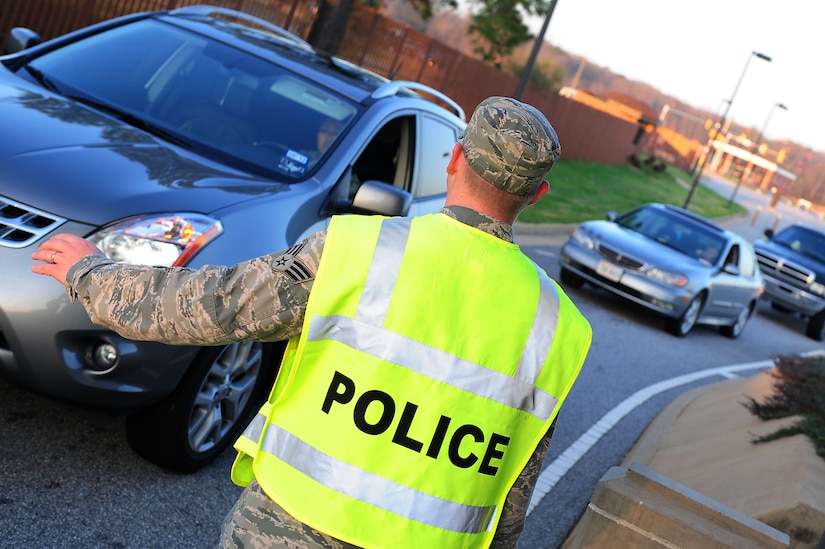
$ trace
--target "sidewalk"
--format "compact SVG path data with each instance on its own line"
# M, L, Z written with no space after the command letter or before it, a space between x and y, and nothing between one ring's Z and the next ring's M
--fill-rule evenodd
M754 437L775 432L780 427L794 422L794 418L764 421L752 414L742 404L749 396L761 402L772 391L773 381L768 371L749 378L733 379L694 389L678 397L652 422L622 463L623 468L637 462L685 486L789 535L792 549L816 549L825 532L825 461L817 455L811 442L804 434L760 444L751 443Z

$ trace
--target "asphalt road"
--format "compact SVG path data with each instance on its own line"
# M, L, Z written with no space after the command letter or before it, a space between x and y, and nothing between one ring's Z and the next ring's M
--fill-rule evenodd
M172 475L139 459L127 447L121 419L91 413L31 394L0 380L0 548L207 548L215 545L222 520L240 492L228 479L233 453L228 451L210 466L192 475ZM708 328L699 327L685 338L676 338L664 332L661 319L638 310L602 292L586 287L568 292L591 322L595 341L582 374L562 412L542 476L545 483L530 512L519 549L551 549L559 546L586 506L598 480L610 467L618 465L651 420L679 394L699 385L720 381L719 373L701 373L719 366L755 363L753 373L774 355L821 349L822 345L804 337L802 320L777 313L764 303L739 339L731 340ZM557 253L567 231L520 235L523 248L553 276L558 276ZM754 239L768 226L791 219L797 213L782 206L774 212L763 210L756 221L740 218L729 227ZM737 200L755 210L767 197L740 188ZM611 424L610 428L593 436L594 425ZM567 454L578 448L573 460Z

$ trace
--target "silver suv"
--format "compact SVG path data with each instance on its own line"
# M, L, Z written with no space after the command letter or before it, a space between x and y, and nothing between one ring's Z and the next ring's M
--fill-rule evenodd
M284 345L252 343L200 348L126 340L91 323L80 305L69 303L61 286L30 272L30 254L40 242L59 231L89 237L116 261L156 265L230 264L282 249L325 227L333 213L361 213L409 216L437 211L445 202L445 171L452 148L465 125L465 113L452 99L417 83L392 81L318 52L301 39L257 18L217 7L197 6L173 11L135 14L109 21L42 43L33 31L17 28L8 35L0 62L0 115L4 132L0 144L0 375L32 389L77 404L127 414L127 439L138 454L170 470L185 472L202 467L233 442L271 385Z

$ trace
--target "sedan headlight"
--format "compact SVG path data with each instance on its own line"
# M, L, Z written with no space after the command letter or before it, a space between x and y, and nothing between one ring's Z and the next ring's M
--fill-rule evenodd
M822 284L817 282L815 282L810 285L810 290L811 292L820 296L825 296L825 285Z
M163 215L149 215L130 218L104 228L88 237L90 241L99 247L108 257L117 262L141 265L162 266L182 266L193 254L223 231L221 223L217 220L204 215L192 213L171 213Z
M576 227L571 235L571 239L586 248L591 249L595 249L595 243L591 236L583 229L580 227Z
M645 272L647 276L652 279L671 286L679 287L683 287L688 284L688 279L684 274L657 268L652 268Z

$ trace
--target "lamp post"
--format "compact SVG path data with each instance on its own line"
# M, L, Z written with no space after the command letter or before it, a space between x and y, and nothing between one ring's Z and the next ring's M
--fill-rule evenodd
M730 98L727 102L725 110L717 125L720 129L724 127L731 107L744 77L752 57L756 57L771 63L771 57L760 52L752 51L748 57L742 72ZM701 175L707 162L715 137L715 132L710 138L706 146L706 152L701 163L696 169L691 187L683 207L687 209L697 186Z
M774 111L776 107L778 107L783 110L787 110L789 108L782 103L774 103L771 108L761 129L756 142L760 144L764 137L766 129Z
M775 108L778 107L786 111L788 107L781 103L774 103L769 111L768 115L759 133L754 141L757 147L757 151L758 151L765 134L766 129ZM748 176L748 180L750 180L751 167L752 165L750 161L749 161L748 165L737 180L734 190L728 202L728 205L732 205L744 178L747 171ZM753 153L749 153L751 159Z
M514 93L514 98L521 100L532 74L539 51L544 41L544 37L556 6L557 0L551 0L546 15L539 33L535 40L530 56L523 70L521 78Z

